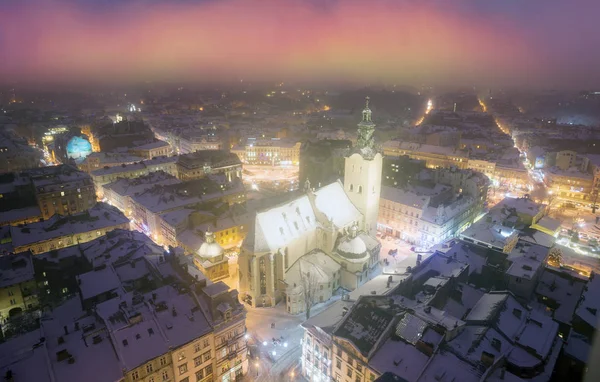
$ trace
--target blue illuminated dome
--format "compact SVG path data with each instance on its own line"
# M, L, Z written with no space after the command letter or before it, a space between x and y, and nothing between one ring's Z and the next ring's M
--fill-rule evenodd
M89 141L84 137L79 136L75 136L67 143L67 157L77 160L82 160L90 154L92 153L92 147Z

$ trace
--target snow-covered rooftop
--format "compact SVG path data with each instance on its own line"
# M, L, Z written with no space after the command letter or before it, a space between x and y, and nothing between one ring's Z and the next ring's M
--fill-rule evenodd
M468 239L485 244L491 245L500 248L504 248L505 245L515 239L518 235L518 231L514 229L499 224L487 222L483 219L472 225L460 234L460 237L464 239Z
M316 282L321 283L331 282L334 278L334 274L340 270L340 265L329 256L319 250L314 250L298 259L286 272L285 277L287 283L293 286L293 284L302 285L302 278L306 277L307 272L310 272L311 277L314 275Z
M561 225L561 221L550 217L548 216L543 216L535 225L543 228L547 230L552 232L556 232L560 227Z
M380 373L388 372L392 372L408 381L416 381L418 377L425 367L430 358L425 354L419 350L412 344L396 339L388 338L381 347L375 353L369 361L369 366Z
M314 192L314 205L317 211L318 211L325 215L328 221L333 221L333 224L337 227L344 227L349 225L354 222L358 222L362 219L362 215L350 200L343 189L343 185L338 181L330 184L319 189Z
M0 256L0 288L3 288L22 283L34 279L34 268L31 254L28 252L25 253L4 256Z
M169 174L163 171L155 171L143 176L135 178L120 178L114 182L103 185L103 188L112 190L114 192L122 196L129 196L134 195L137 193L141 193L157 185L161 185L163 186L182 183L181 181Z
M98 202L95 206L88 210L77 214L66 216L54 215L48 220L41 222L27 224L21 227L11 227L11 234L13 242L13 246L17 247L24 246L60 237L65 236L94 231L128 223L129 221L117 208L101 202Z
M37 217L41 218L42 216L41 212L38 206L30 206L26 207L17 209L13 209L0 213L0 225L5 225L11 222L21 221L26 219L37 218Z
M547 302L552 305L556 304L553 314L554 319L559 322L570 324L578 302L585 286L585 282L579 278L575 278L563 272L546 267L542 273L536 289L536 294L551 301Z
M42 318L42 325L46 339L49 360L56 381L71 381L82 380L98 382L109 380L118 380L122 378L121 365L114 350L108 334L105 329L103 323L93 316L87 315L83 309L79 298L72 298L56 308L46 317ZM72 355L76 362L70 364L67 359L58 361L58 351L65 351ZM58 338L64 338L64 343L59 344ZM79 326L80 330L75 330L75 321ZM65 334L64 326L66 326L69 334Z
M517 277L529 279L533 279L539 268L543 266L549 251L549 248L539 245L531 244L520 240L512 251L508 255L508 260L512 262L511 266L506 270L506 274Z
M90 264L96 267L105 264L112 264L119 261L136 259L150 255L162 255L164 252L163 248L154 243L149 237L137 231L133 231L119 229L109 232L105 237L101 237L89 242L80 245L79 247Z
M600 315L600 278L595 273L593 275L585 288L584 292L575 313L582 320L592 327L597 328L598 326Z
M262 212L258 212L256 216L255 237L254 245L257 252L266 251L276 251L287 246L293 241L305 235L313 235L317 224L316 217L309 200L308 196L304 195L287 203L283 204Z
M111 266L105 266L104 268L87 272L77 276L81 296L83 300L97 296L103 293L120 289L121 283L117 274Z
M414 192L410 191L387 186L382 186L381 191L381 199L386 200L419 209L424 209L428 206L430 201L430 197L426 195L420 195Z

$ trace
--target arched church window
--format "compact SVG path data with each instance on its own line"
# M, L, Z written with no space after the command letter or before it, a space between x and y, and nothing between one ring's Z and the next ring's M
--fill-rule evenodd
M353 192L353 184L350 184L349 189L350 192Z
M362 194L362 187L360 184L358 187L358 193L361 194Z

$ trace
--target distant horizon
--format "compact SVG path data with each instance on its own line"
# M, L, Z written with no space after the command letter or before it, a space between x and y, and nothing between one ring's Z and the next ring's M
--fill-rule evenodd
M369 83L438 84L442 86L460 86L562 89L600 88L600 50L600 36L596 31L596 15L600 13L600 2L581 0L575 5L559 0L475 2L466 0L443 1L375 0L368 1L261 0L170 0L110 0L99 2L88 0L33 0L26 2L0 2L0 82L54 83L168 81L284 81L365 84Z

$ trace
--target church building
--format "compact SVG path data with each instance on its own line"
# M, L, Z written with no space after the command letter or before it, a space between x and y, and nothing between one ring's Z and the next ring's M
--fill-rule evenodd
M374 142L375 125L372 121L368 97L358 128L358 139L356 147L349 151L345 159L344 183L337 181L314 191L307 182L302 196L259 212L242 245L239 257L239 289L246 302L255 307L272 307L284 299L289 313L298 314L305 310L307 299L311 305L327 300L339 287L352 291L373 277L377 269L381 245L375 237L381 188L382 156Z

